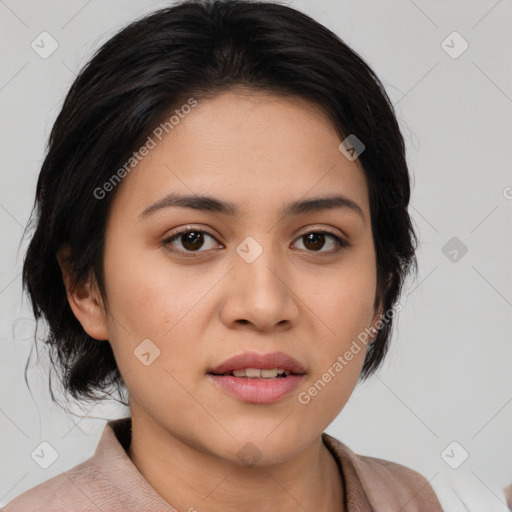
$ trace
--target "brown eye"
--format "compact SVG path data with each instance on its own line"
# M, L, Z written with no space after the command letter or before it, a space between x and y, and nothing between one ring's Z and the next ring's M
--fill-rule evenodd
M202 232L196 231L191 231L184 234L180 235L180 239L183 247L188 250L194 251L200 248L204 243L204 237Z
M210 234L203 230L187 228L164 239L161 243L168 251L185 256L195 256L196 254L205 253L214 248L216 239ZM318 230L320 231L311 231L302 235L298 238L299 242L303 240L304 250L315 253L328 256L337 253L350 244L332 232ZM210 246L207 245L210 239ZM323 249L327 246L327 251Z
M215 240L212 235L204 231L189 228L164 239L161 244L172 252L179 252L184 254L189 253L197 253L206 252L214 246L208 247L208 239ZM204 248L206 244L206 250L199 250Z
M305 244L306 248L315 251L320 250L324 246L326 236L322 233L311 233L306 235L305 236Z
M347 246L349 244L336 235L327 231L313 231L302 235L298 240L304 240L303 244L306 250L310 252L335 253ZM322 251L325 245L329 245L335 248ZM330 238L331 242L328 243Z

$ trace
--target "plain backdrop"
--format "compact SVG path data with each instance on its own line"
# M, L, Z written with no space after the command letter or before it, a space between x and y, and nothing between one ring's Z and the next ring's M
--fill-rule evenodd
M404 307L394 332L392 348L381 372L354 390L351 400L327 431L358 453L395 461L420 471L437 491L446 510L504 510L502 487L512 482L512 150L512 2L508 0L451 1L401 0L299 0L288 3L330 28L363 57L382 80L395 108L407 144L408 160L413 180L412 214L420 239L418 279L409 281L401 301ZM173 2L129 0L46 0L1 0L0 5L1 66L0 71L1 145L0 227L2 247L0 259L0 505L91 456L108 419L127 415L127 411L114 403L101 404L90 410L77 407L70 416L53 404L48 391L48 369L44 354L32 356L28 374L30 392L22 376L32 344L33 319L27 300L22 298L20 273L26 244L18 246L30 212L47 137L75 75L100 45L132 19ZM58 458L47 470L37 466L30 454L45 440L58 452ZM30 45L43 32L48 32L59 46L48 58L42 58Z

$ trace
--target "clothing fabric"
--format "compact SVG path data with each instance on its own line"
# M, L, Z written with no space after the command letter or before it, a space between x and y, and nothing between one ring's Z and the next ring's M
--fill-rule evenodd
M7 512L178 512L154 490L132 462L126 453L131 441L131 417L108 421L93 456L82 463L26 491L6 505L2 510ZM418 473L406 467L389 461L357 455L342 443L324 432L321 438L333 456L339 469L345 497L345 508L347 512L442 512L441 506L432 488L425 478Z
M510 485L503 489L503 490L508 508L511 512L512 512L512 484L510 484Z

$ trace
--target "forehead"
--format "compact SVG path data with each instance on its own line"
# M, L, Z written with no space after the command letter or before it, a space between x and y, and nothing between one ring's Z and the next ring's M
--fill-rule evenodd
M149 152L123 180L112 208L120 207L130 215L138 215L152 203L167 194L173 192L214 196L238 205L237 214L247 214L251 211L282 211L282 206L300 198L324 196L340 193L358 203L365 214L369 216L369 210L366 178L359 161L349 161L338 149L341 140L333 125L319 107L301 98L277 96L260 92L239 92L229 91L205 100L198 99L195 107L175 119L173 125L159 140L153 136L156 145Z

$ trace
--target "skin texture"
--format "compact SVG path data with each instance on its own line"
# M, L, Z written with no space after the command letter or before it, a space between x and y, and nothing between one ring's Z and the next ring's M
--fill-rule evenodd
M298 401L297 393L310 388L365 329L371 327L382 313L373 309L376 290L376 263L371 227L367 181L358 161L349 161L338 149L341 139L323 112L305 100L252 91L232 90L202 101L121 181L108 220L104 261L107 304L101 298L93 279L68 295L70 305L87 333L97 340L109 339L130 395L133 435L128 455L155 490L177 510L251 511L342 510L343 489L336 463L321 441L321 434L342 410L356 384L365 356L363 349L306 406ZM246 403L216 387L207 376L207 371L232 356L250 350L262 353L282 351L297 359L307 372L298 391L274 404ZM140 219L141 211L169 193L204 194L235 203L239 211L235 216L175 207L161 209ZM343 193L358 204L365 218L345 208L283 217L280 210L291 201ZM208 232L202 245L186 254L186 240L179 237L165 248L161 241L186 226ZM253 263L247 263L235 250L248 235L254 238L264 251ZM143 339L151 339L161 354L147 367L133 353ZM337 253L333 237L310 244L303 235L327 229L351 244ZM246 467L236 455L248 441L257 447L262 457L254 467ZM60 263L67 283L67 269Z

